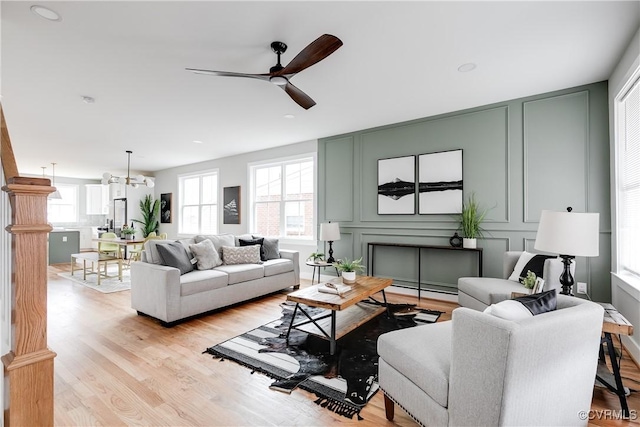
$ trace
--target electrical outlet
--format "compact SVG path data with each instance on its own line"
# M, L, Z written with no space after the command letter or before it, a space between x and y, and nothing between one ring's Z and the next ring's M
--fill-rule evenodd
M67 236L63 236L62 240L63 242L67 242Z
M587 283L583 282L577 282L577 293L584 294L588 293L587 292Z

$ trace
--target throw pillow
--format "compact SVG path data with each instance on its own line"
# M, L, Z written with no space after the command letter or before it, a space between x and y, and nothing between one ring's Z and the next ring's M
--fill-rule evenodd
M143 250L145 251L146 255L146 262L159 265L163 263L163 261L157 249L157 245L160 244L171 242L170 240L158 240L152 239L146 241L143 246Z
M263 246L264 238L258 238L248 239L242 238L240 239L239 240L239 246L241 247L245 246L258 245L260 246L260 257L261 261L266 261L267 259L265 255L264 247Z
M223 246L236 246L235 241L234 235L230 234L222 234L218 235L197 235L194 242L199 243L204 240L207 239L211 240L215 248L220 254Z
M178 269L182 275L194 270L193 266L190 261L189 257L186 250L182 244L178 242L168 242L155 245L163 261L162 265L170 266Z
M260 255L260 247L257 245L253 245L249 246L240 247L230 246L224 246L222 249L222 259L225 265L244 264L261 264Z
M553 290L540 293L503 301L491 305L484 310L485 313L507 320L516 321L528 318L546 312L556 310L557 305L556 292L554 288Z
M557 306L557 301L556 290L552 288L552 290L539 293L516 298L514 300L520 303L531 312L532 315L536 315L547 312L556 310Z
M263 246L266 260L276 259L280 259L279 244L279 240L275 238L264 238Z
M513 300L505 300L491 305L484 310L484 313L507 320L516 321L532 317L533 315L524 305L517 301Z
M538 255L524 251L520 256L515 266L513 271L509 277L509 280L519 282L522 278L526 277L528 271L532 271L538 277L542 278L543 276L544 264L547 259L552 258L556 258L555 256L543 255Z
M199 243L188 245L195 257L197 262L197 268L200 270L204 270L211 269L217 266L222 265L222 261L211 240L207 239Z

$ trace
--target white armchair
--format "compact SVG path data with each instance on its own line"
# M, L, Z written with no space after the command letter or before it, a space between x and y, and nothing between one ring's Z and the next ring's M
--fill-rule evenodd
M518 251L509 251L504 253L503 258L503 278L473 277L462 277L458 279L458 302L462 307L466 307L482 311L492 304L511 298L512 292L517 292L524 293L526 290L522 284L516 281L508 280L516 265L522 252ZM562 261L557 257L552 259L548 259L544 262L543 277L545 281L544 287L544 291L555 289L559 292L561 287L559 278L564 268ZM575 273L575 260L570 267L573 276Z
M558 295L557 310L545 313L520 321L509 321L467 308L455 309L451 321L400 330L381 335L378 342L379 364L379 384L385 395L385 406L388 420L393 420L395 402L422 426L462 426L587 425L587 420L580 416L581 412L590 410L597 364L604 309L600 305L574 297Z

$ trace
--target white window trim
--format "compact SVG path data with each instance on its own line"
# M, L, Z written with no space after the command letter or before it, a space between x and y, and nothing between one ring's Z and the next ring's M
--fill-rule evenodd
M64 183L59 183L55 188L62 187L73 187L75 190L75 203L74 201L75 209L75 218L65 221L51 221L51 224L70 224L79 222L80 214L80 187L78 184ZM48 210L49 212L49 205ZM53 203L56 204L58 203Z
M614 215L615 221L615 226L612 231L615 237L615 256L613 268L613 274L630 287L640 291L640 276L637 275L627 270L623 270L620 265L620 244L618 224L620 224L619 216L620 208L619 192L620 182L619 172L621 159L620 147L623 130L621 128L621 105L625 97L635 84L640 81L640 68L637 68L631 75L615 97L613 102L614 110L614 117L613 121L614 129L614 154L613 191L615 199L615 211Z
M255 168L269 166L278 166L284 163L293 163L297 160L301 160L307 158L313 158L313 196L312 200L314 216L312 225L313 235L311 238L302 238L298 239L288 238L280 236L279 241L285 244L307 246L317 246L317 228L318 212L317 195L318 191L317 168L317 152L309 152L295 155L252 162L247 164L247 181L249 188L248 232L251 233L251 228L254 222L254 211L253 207L254 193L253 177Z
M177 221L176 225L178 230L177 234L179 238L193 237L198 234L186 233L180 231L181 225L182 196L183 198L181 182L183 178L197 177L209 174L217 174L217 193L218 197L216 203L217 216L218 220L216 226L216 233L220 232L221 205L220 201L221 189L221 181L219 168L213 168L204 170L185 173L177 175L177 186L178 198L177 209L171 214L174 215L174 220Z

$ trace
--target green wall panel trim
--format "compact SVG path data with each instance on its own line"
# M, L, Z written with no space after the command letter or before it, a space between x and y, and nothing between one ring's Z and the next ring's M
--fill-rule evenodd
M354 137L346 137L328 141L324 145L324 152L323 161L319 164L322 168L321 180L324 184L322 188L323 202L321 206L323 213L322 218L323 222L328 220L335 221L353 221L354 197L353 167L354 160L353 151Z
M484 276L501 277L503 253L507 250L523 250L534 244L541 209L563 209L570 204L577 211L600 212L601 238L600 256L583 263L577 276L582 282L588 277L592 297L610 298L610 228L609 147L607 81L450 113L319 139L319 221L340 219L342 231L351 234L352 257L366 256L366 243L380 240L399 243L446 244L458 227L456 215L377 215L377 159L459 149L463 148L463 175L465 196L473 190L482 205L491 208L484 224L487 236L478 243L484 250ZM350 182L353 186L352 198L334 197L336 184ZM456 271L456 260L442 260L446 272ZM333 199L339 201L337 206L327 206Z
M580 92L524 102L524 193L525 213L524 222L538 222L542 210L562 211L570 205L576 212L585 212L587 204L588 192L587 168L589 163L589 91ZM555 187L560 191L551 191Z

